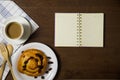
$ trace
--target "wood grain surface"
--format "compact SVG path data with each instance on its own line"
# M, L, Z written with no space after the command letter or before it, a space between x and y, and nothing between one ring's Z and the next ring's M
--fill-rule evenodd
M13 0L34 20L40 27L29 39L26 43L33 42L40 42L45 44L52 48L55 52L58 58L59 63L59 67L58 72L54 80L73 80L78 79L76 80L89 79L120 79L120 0ZM102 12L105 14L104 21L104 47L102 48L98 48L94 47L94 48L81 47L77 48L73 47L69 48L68 47L64 48L65 47L58 48L54 46L54 40L55 16L55 12L73 12L92 13L97 13ZM6 80L13 80L11 75L10 72Z

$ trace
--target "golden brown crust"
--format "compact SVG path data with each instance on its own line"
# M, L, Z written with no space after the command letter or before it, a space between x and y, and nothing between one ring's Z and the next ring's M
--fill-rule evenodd
M48 62L47 59L46 55L41 51L37 49L28 49L24 51L23 52L20 57L18 61L18 67L17 65L18 71L20 71L22 73L26 74L30 76L38 76L44 74L46 70Z

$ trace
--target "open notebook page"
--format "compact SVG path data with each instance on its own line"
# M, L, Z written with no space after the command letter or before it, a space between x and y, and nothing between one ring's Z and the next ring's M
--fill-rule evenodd
M103 13L55 13L55 46L58 47L103 47Z

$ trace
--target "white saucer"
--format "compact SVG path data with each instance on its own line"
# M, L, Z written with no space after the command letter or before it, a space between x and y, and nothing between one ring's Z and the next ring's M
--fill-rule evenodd
M26 19L23 17L18 16L16 17L10 17L6 20L5 24L7 24L11 22L16 22L21 23L25 25L26 29L25 33L24 38L16 40L13 40L6 37L5 34L4 27L2 31L3 31L3 36L8 43L15 44L21 44L25 42L29 37L31 33L31 26L27 19Z
M47 46L46 45L41 43L33 42L34 43L30 43L23 46L18 49L16 53L12 56L12 65L14 73L17 79L18 80L53 80L57 72L58 67L58 63L57 58L55 54L52 50L53 49L51 49ZM44 75L41 76L44 76L44 79L40 78L42 77L40 76L36 78L29 76L26 75L19 72L17 69L18 60L21 54L21 52L27 49L31 49L32 48L38 49L42 51L46 54L46 56L51 58L49 59L48 60L54 63L50 64L49 65L49 66L47 70L45 71L48 71L51 67L51 71L50 69L49 73L45 73Z

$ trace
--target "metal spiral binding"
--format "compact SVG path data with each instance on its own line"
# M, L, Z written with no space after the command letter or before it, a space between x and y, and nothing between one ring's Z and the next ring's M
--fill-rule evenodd
M77 46L82 46L82 24L81 26L82 22L82 16L79 12L77 15Z

